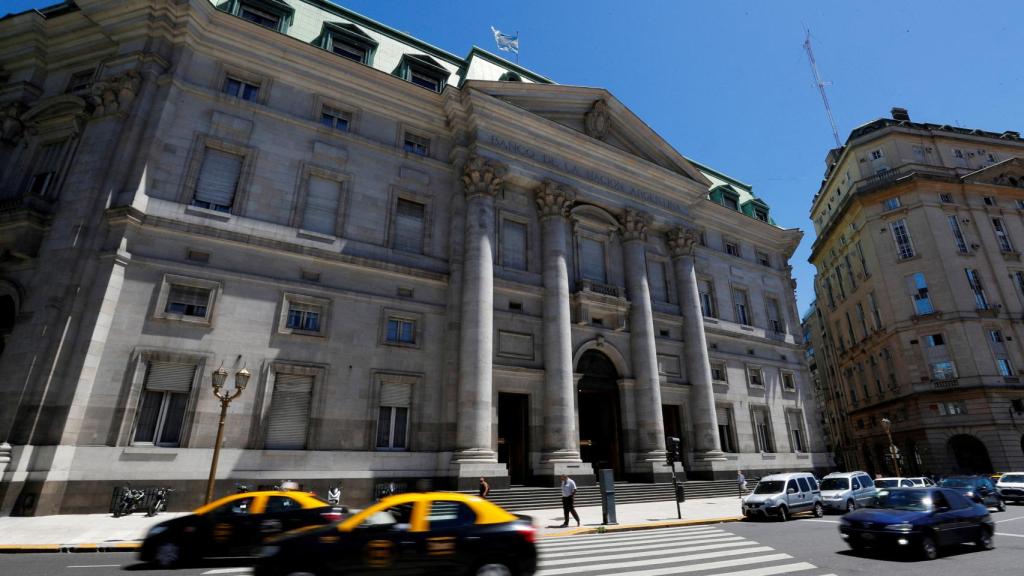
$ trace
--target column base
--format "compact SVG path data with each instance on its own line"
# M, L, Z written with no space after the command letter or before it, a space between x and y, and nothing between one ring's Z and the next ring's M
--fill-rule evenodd
M700 462L724 462L728 460L724 452L718 451L708 451L706 452L695 452L693 455L694 460Z
M670 482L672 477L672 467L666 462L666 452L658 450L641 455L639 459L630 464L627 470L627 476L630 481L637 482L657 483ZM677 477L685 480L685 471L680 463L676 470Z
M581 461L577 452L574 459L555 457L557 453L560 457L573 451L560 451L555 453L545 454L538 468L534 469L533 483L543 486L560 486L562 474L572 478L578 486L590 486L595 485L596 481L595 473L592 465Z
M493 451L481 450L468 450L455 453L450 466L456 490L473 490L479 488L479 478L486 478L492 489L501 489L508 488L510 483L506 464L497 462L496 455Z

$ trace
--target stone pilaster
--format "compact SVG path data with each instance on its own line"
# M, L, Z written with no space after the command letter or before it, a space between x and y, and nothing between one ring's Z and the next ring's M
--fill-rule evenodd
M673 259L684 331L684 354L688 379L691 385L690 406L695 438L695 457L700 460L725 460L720 444L710 363L708 353L694 259L694 251L700 235L696 230L680 227L669 231L668 243Z
M555 478L564 473L579 476L581 470L575 407L575 387L572 360L572 349L567 247L569 233L568 212L574 200L574 193L566 186L546 180L535 190L535 202L542 225L544 298L543 303L545 388L544 389L542 462L536 475Z
M636 387L637 440L635 446L638 461L632 466L636 474L650 477L654 465L654 474L658 475L666 457L660 385L652 307L646 267L645 248L649 218L646 214L628 209L620 219L627 289L630 302L629 321L631 354Z
M479 156L472 156L466 162L462 178L466 196L466 204L462 304L459 365L457 434L454 461L460 485L472 481L473 476L492 476L499 467L492 442L493 277L494 197L503 186L500 169L497 165Z

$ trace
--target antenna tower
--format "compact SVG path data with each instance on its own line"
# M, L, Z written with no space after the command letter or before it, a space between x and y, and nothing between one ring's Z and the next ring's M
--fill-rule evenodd
M820 93L836 144L837 148L842 146L840 139L838 130L825 89L827 86L831 86L833 83L821 80L816 64L811 43L811 37L809 29L805 28L806 37L803 47L806 52L814 80L814 82Z

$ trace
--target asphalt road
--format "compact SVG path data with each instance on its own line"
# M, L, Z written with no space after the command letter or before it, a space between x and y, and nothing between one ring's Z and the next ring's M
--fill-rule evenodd
M830 515L821 519L799 518L784 524L776 522L744 522L610 534L541 539L541 576L591 575L610 576L669 576L680 574L699 576L770 576L776 574L796 574L800 576L836 576L889 573L904 576L961 576L965 574L1020 574L1024 550L1024 506L1017 504L1003 513L993 512L997 525L994 551L980 551L971 544L945 549L939 559L929 562L898 556L873 553L857 554L850 552L838 536L837 517ZM138 564L133 553L79 553L75 554L30 554L0 555L0 574L14 576L106 576L121 574L192 576L209 575L245 575L250 571L236 562L224 562L170 572L150 569Z

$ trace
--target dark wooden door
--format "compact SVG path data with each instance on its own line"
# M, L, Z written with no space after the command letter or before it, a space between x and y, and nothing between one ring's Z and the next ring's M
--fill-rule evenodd
M525 394L505 393L499 393L498 402L498 454L499 462L505 463L508 469L511 484L521 485L525 483L529 475L528 462L529 434L529 396Z

